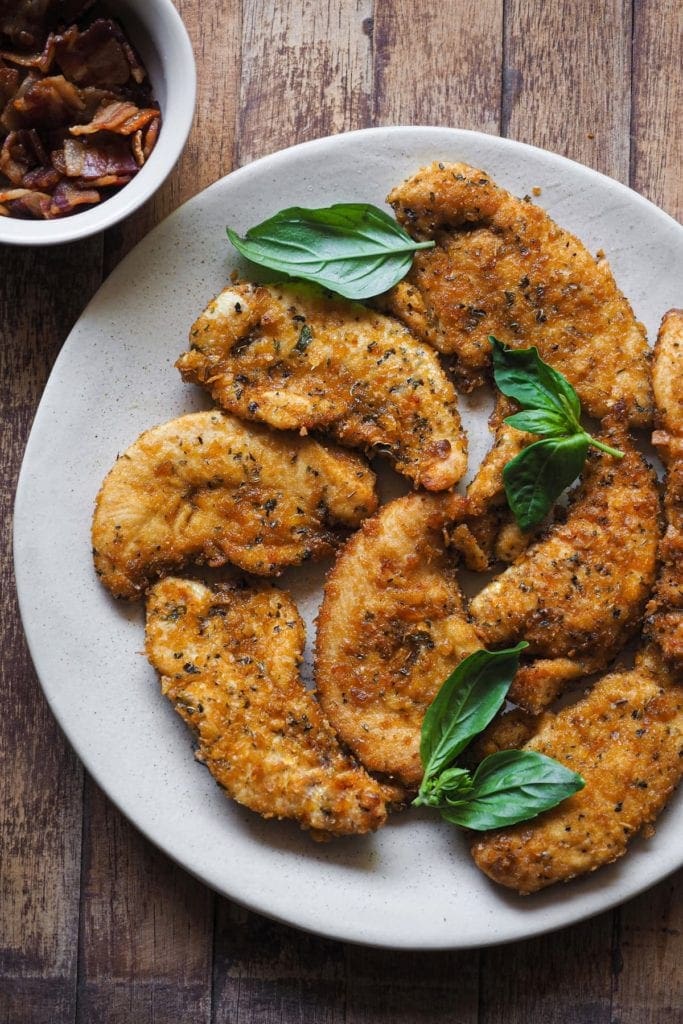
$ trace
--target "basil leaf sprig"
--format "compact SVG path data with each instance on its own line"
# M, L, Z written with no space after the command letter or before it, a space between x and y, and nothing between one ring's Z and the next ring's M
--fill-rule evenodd
M531 444L505 466L503 477L507 500L518 524L524 530L530 529L546 516L563 490L581 473L590 445L616 458L623 458L623 453L593 437L580 425L581 407L575 390L565 377L541 359L536 348L509 349L493 336L488 336L493 348L493 371L496 384L503 394L516 400L523 410L507 418L505 422L517 429L540 435L543 439Z
M386 211L369 204L359 203L340 203L325 208L311 209L294 207L283 210L247 231L242 238L232 228L227 228L228 238L241 255L256 264L292 277L316 283L346 298L360 300L378 295L392 287L405 276L410 269L415 251L433 247L434 241L415 242Z
M511 750L500 751L485 758L473 774L454 762L472 740L489 724L504 702L519 663L519 653L529 645L522 641L516 647L496 652L478 650L464 660L446 680L428 709L423 722L420 751L424 769L423 781L413 804L435 807L448 822L479 831L502 827L532 818L556 805L586 785L582 777L551 758L533 751Z

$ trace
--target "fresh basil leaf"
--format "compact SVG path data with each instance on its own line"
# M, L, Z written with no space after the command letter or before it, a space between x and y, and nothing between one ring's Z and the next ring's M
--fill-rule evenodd
M506 464L502 474L508 503L521 530L528 530L542 520L548 513L563 490L573 482L582 470L589 446L589 437L584 432L567 437L551 438L535 442Z
M532 751L506 750L490 755L479 766L474 776L472 787L462 802L441 809L442 816L450 822L478 831L503 827L533 818L556 805L585 786L584 778L553 759Z
M438 808L451 802L459 802L466 797L472 786L472 776L470 771L456 766L453 766L445 769L439 774L435 776L428 776L418 796L414 802L414 806L426 805Z
M549 410L537 409L522 411L505 418L505 423L517 429L540 435L544 437L561 436L567 436L567 422L564 414Z
M519 653L529 645L525 641L513 648L495 652L480 649L463 660L445 681L425 715L422 728L420 751L427 781L453 762L475 736L487 726L503 703L519 663Z
M542 409L555 412L564 417L566 424L566 433L572 433L580 428L581 407L576 391L565 377L540 358L537 348L509 349L492 336L488 336L493 348L493 368L496 385L503 394L516 400L525 409Z
M370 204L350 203L315 209L295 207L286 209L248 230L243 238L230 228L226 230L230 240L239 253L252 262L295 278L313 282L347 298L359 300L375 296L387 290L403 278L410 268L415 250L434 247L434 241L416 242L384 211Z

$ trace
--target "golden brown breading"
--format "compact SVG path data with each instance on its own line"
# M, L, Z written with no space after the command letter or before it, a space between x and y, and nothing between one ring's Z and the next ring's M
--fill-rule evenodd
M514 458L527 446L537 440L537 436L516 429L505 423L505 418L519 409L516 404L498 393L494 410L489 419L489 429L494 433L494 442L466 491L467 501L462 510L461 520L453 523L448 529L449 546L458 551L469 571L483 572L491 568L496 561L511 563L526 549L538 530L521 531L506 501L503 474L506 464Z
M577 238L557 226L543 210L495 185L486 172L461 164L433 163L393 190L388 198L400 223L418 240L436 239L436 248L417 253L410 273L380 303L401 318L420 338L457 357L456 371L465 390L482 384L490 364L489 333L514 348L536 345L542 358L565 375L575 387L586 412L602 419L617 402L624 402L630 424L648 425L652 410L646 335L604 260L596 261Z
M471 601L470 614L485 647L505 645L524 639L530 644L527 654L545 660L519 668L509 698L533 714L539 712L558 696L567 680L605 668L639 626L656 571L656 552L659 533L659 498L654 475L618 421L605 422L607 442L626 452L622 460L595 451L589 457L581 486L574 493L565 522L556 524Z
M314 696L302 685L299 670L304 643L304 626L289 595L274 589L240 590L221 587L212 590L197 582L168 577L150 589L147 606L146 648L149 659L161 676L162 690L199 739L198 757L229 796L263 816L294 819L317 837L366 833L385 823L387 811L381 786L343 753Z
M98 494L92 529L94 564L103 583L118 597L136 598L154 578L192 562L220 566L229 562L258 575L278 575L286 566L330 554L341 541L344 528L354 528L377 507L374 476L363 459L337 448L327 448L312 439L271 431L214 410L184 416L147 431L117 460Z
M533 715L518 708L513 708L497 715L485 730L467 747L462 756L461 763L470 768L474 768L486 757L503 750L517 750L522 748L538 731L543 722L551 720L554 716L549 711L538 715Z
M255 285L244 282L226 288L206 309L191 329L191 348L176 363L184 379L205 386L221 406L243 418L262 421L278 429L323 429L341 444L390 457L398 471L429 490L445 490L457 482L466 470L466 441L460 423L455 392L430 347L420 344L402 324L348 300L333 298L306 284Z
M648 638L657 643L670 667L683 671L683 310L671 310L663 318L655 349L653 376L657 428L652 438L666 467L665 495L664 502L667 528L660 544L659 555L662 566L652 598L647 607L646 632Z
M319 617L316 650L316 683L323 708L340 737L369 769L397 779L409 788L418 786L422 775L419 747L422 718L444 680L463 658L482 646L467 619L454 571L443 545L442 523L458 499L412 493L385 506L346 544L329 576Z
M665 673L656 676L641 667L628 672L614 673L601 680L585 698L555 715L544 715L536 735L523 747L555 758L584 777L585 788L537 819L487 834L473 843L472 852L476 865L495 881L522 894L532 893L558 881L565 881L608 864L624 854L631 839L641 830L651 833L651 825L665 805L683 773L683 688L672 686Z

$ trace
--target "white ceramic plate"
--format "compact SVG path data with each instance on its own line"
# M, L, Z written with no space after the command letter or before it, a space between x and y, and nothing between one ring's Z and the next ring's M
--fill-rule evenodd
M265 158L224 178L182 207L139 244L106 281L68 338L46 388L27 447L16 503L15 554L21 610L31 652L49 704L87 769L133 824L174 859L218 891L272 917L331 937L382 946L427 949L469 947L519 939L557 928L606 909L652 885L682 864L683 799L677 798L662 817L655 838L636 843L623 861L590 877L522 900L494 886L472 865L463 836L428 812L400 813L376 836L317 845L290 823L266 822L225 799L204 768L192 760L190 734L159 692L158 681L142 655L142 607L114 603L98 583L91 565L89 532L94 496L115 457L149 426L207 404L201 392L183 384L172 363L186 345L188 327L210 297L223 286L236 261L224 235L226 222L243 230L286 205L319 206L341 201L383 202L390 187L433 159L462 160L486 169L500 183L521 196L540 186L540 203L593 251L605 249L618 281L653 338L663 311L682 302L683 229L657 208L623 186L566 159L510 141L464 131L432 128L383 128L310 142ZM292 570L282 583L293 591L312 632L322 569L304 577ZM474 467L488 444L484 409L463 401Z

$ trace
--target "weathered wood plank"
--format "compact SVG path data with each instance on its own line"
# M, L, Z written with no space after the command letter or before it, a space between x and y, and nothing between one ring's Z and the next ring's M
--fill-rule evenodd
M108 274L133 246L157 224L182 203L230 171L235 167L237 114L240 88L241 10L239 3L207 4L197 0L174 0L191 36L197 67L197 104L194 125L178 164L162 188L134 215L105 233L104 276Z
M182 1019L200 1023L210 1020L213 897L209 890L171 862L136 832L91 781L87 789L84 835L84 856L77 1014L78 1024L107 1020L107 1024L146 1024L175 1024Z
M346 955L347 991L347 1024L413 1024L416 1020L424 1024L440 1024L447 1021L453 1024L474 1024L478 1019L478 989L479 955L476 951L433 953L393 952L349 946Z
M632 109L631 130L631 185L675 217L683 219L683 138L675 126L679 125L683 108L683 7L675 0L642 0L634 5ZM616 914L612 1016L614 1024L656 1024L660 1021L679 1019L683 1013L683 871L622 907Z
M425 0L418 5L412 0L376 0L374 20L375 81L374 114L376 124L417 124L450 126L498 134L501 114L500 93L503 27L503 0L482 0L476 3L461 3Z
M600 7L599 25L578 0L558 0L554 2L507 0L505 13L502 132L510 137L561 153L628 182L629 160L631 8L621 0L609 0ZM521 1024L531 1019L576 1024L608 1024L610 1018L614 914L608 913L551 937L482 952L480 1024Z
M506 5L504 89L502 134L569 156L624 182L628 182L629 160L631 17L631 0L605 0L598 8L578 0L509 0Z
M288 4L275 4L266 0L251 0L243 5L243 69L237 147L239 164L285 146L331 133L369 125L372 86L371 0L346 0L333 4L296 0ZM212 1021L236 1024L312 1021L322 1024L341 1024L344 1019L344 974L343 949L338 943L327 942L264 919L222 900L218 903L214 958L214 1000Z
M338 0L334 3L321 3L317 0L293 0L278 5L269 0L248 0L244 5L242 52L243 67L238 140L238 163L242 165L259 156L305 140L369 125L371 112L372 66L369 30L372 7L372 0Z
M491 0L477 4L457 4L428 0L417 5L409 0L375 0L373 35L375 68L374 121L378 124L437 124L495 132L500 128L503 2ZM451 1020L464 1024L478 1020L478 999L479 953L410 954L348 947L346 951L346 1003L348 1024L375 1024L380 1021L402 1022Z
M95 1021L175 1024L178 1020L208 1021L210 1017L214 898L207 888L191 878L141 837L89 779L86 784L86 811L77 1020L83 1024ZM191 35L200 70L196 122L178 167L155 197L138 213L105 235L104 269L107 273L148 230L181 202L231 169L234 160L236 107L239 86L241 13L238 5L202 5L196 0L182 0L177 4Z
M618 913L613 957L614 971L611 1024L659 1024L664 1021L678 1021L683 1015L683 973L681 969L683 950L683 871L622 907Z
M101 241L97 239L77 245L41 250L27 250L5 247L0 251L0 397L0 605L3 639L0 649L0 872L0 1021L24 1024L74 1019L81 832L82 770L61 734L42 696L28 655L16 605L11 548L12 509L15 484L33 416L48 375L63 340L100 278Z
M679 220L683 220L683 133L681 129L683 104L683 7L679 0L640 0L634 6L632 148L631 185Z
M545 1024L610 1024L612 949L612 913L606 913L592 920L569 928L552 936L546 936L512 945L482 951L482 970L480 982L480 1024L526 1024L530 1021L541 1021Z
M315 937L269 920L222 900L218 905L214 970L214 1003L212 1024L289 1024L311 1022L318 1024L351 1024L352 1019L345 1013L343 949L339 943Z

